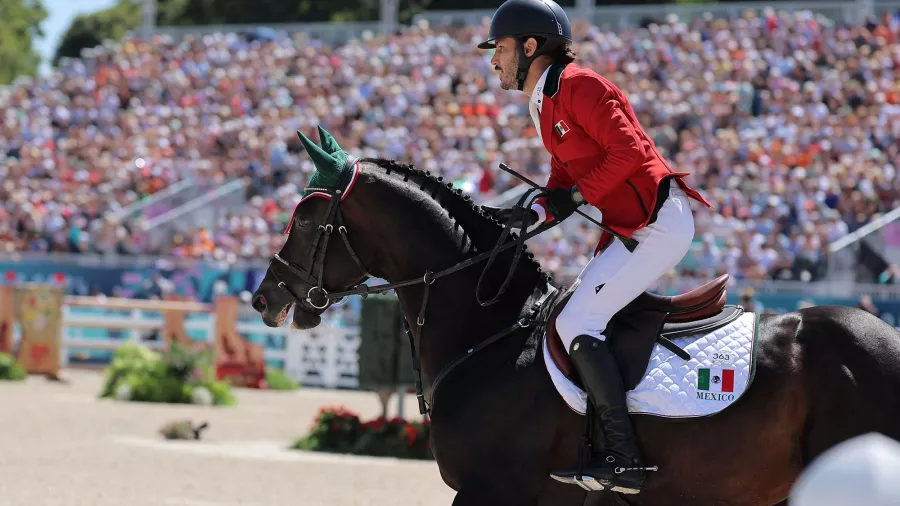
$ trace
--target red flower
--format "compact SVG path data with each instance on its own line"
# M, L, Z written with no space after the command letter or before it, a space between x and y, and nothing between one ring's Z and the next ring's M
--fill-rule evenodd
M411 424L407 424L404 428L403 433L407 440L408 445L411 446L415 445L416 441L417 441L418 435L416 428Z
M345 419L350 420L359 418L357 414L348 410L343 406L328 406L320 408L317 419L321 420L327 417L331 417L339 419Z

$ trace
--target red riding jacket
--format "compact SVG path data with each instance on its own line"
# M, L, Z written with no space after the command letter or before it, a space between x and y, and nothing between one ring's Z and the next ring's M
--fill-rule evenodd
M627 237L648 224L655 206L660 182L672 177L689 197L707 206L713 207L702 195L681 180L690 173L673 171L664 160L653 142L640 125L629 101L615 85L592 70L570 64L565 67L554 65L549 68L544 86L540 117L540 129L544 145L551 155L551 172L547 185L548 189L577 187L587 202L601 210L603 223L611 229ZM604 231L596 251L606 246L612 236ZM548 220L553 219L548 212Z

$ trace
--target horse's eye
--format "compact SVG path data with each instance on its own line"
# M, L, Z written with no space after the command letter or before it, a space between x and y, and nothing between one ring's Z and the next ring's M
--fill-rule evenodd
M311 221L309 217L308 216L298 215L295 219L296 224L301 227L305 228L309 226Z

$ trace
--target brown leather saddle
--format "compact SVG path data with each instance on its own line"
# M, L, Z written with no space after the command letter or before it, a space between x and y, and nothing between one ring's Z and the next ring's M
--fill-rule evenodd
M740 306L726 306L727 293L726 288L730 276L725 274L698 288L676 296L663 296L649 292L644 292L615 315L608 325L606 333L611 349L621 370L626 390L632 390L642 379L648 365L654 347L657 341L684 359L690 356L667 338L694 334L713 330L732 322L744 312ZM581 386L579 377L574 370L568 354L556 331L555 320L570 298L577 284L560 297L547 318L546 337L551 357L568 379Z

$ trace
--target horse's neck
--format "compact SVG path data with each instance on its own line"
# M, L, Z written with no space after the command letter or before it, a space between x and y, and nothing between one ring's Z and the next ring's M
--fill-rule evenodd
M485 339L516 322L525 302L533 293L540 277L539 271L529 268L524 257L518 264L513 278L508 288L497 301L489 306L481 306L476 297L477 283L488 262L483 260L439 279L427 287L422 283L397 290L401 305L408 323L415 336L424 371L431 381L443 367ZM476 255L490 250L493 245L482 242L476 250L463 253L447 253L455 250L448 244L459 241L455 238L449 238L445 241L437 241L432 245L417 241L401 242L391 257L398 260L394 262L402 272L392 282L423 277L428 270L436 272L457 265ZM481 287L480 300L485 301L493 298L511 266L508 249L492 266ZM424 304L425 308L424 321L420 335L417 323ZM435 269L434 265L440 265L442 269Z
M428 288L427 300L425 300L425 285L421 284L398 290L402 311L414 336L423 371L431 383L437 374L451 362L491 336L516 322L524 302L531 293L523 295L521 290L508 290L497 303L484 308L474 299L478 275L484 267L483 262L437 281ZM492 297L498 287L492 286L484 290L483 299ZM418 327L419 317L425 303L424 325Z
M377 245L377 274L392 282L420 279L429 271L437 272L451 267L493 247L499 235L496 227L486 222L468 201L446 189L440 184L406 172L395 176L385 176L376 169L366 178L365 188L355 200L359 208L347 210L357 215L367 227ZM487 261L482 261L436 280L429 288L422 335L418 335L417 321L423 305L425 285L421 283L397 290L404 315L415 337L424 372L431 381L443 367L469 349L498 331L515 323L524 302L532 293L541 275L534 260L523 255L510 286L496 304L483 308L475 299L476 286ZM481 299L491 298L497 291L510 266L508 250L500 256L482 286ZM371 209L379 209L392 219L371 220Z

